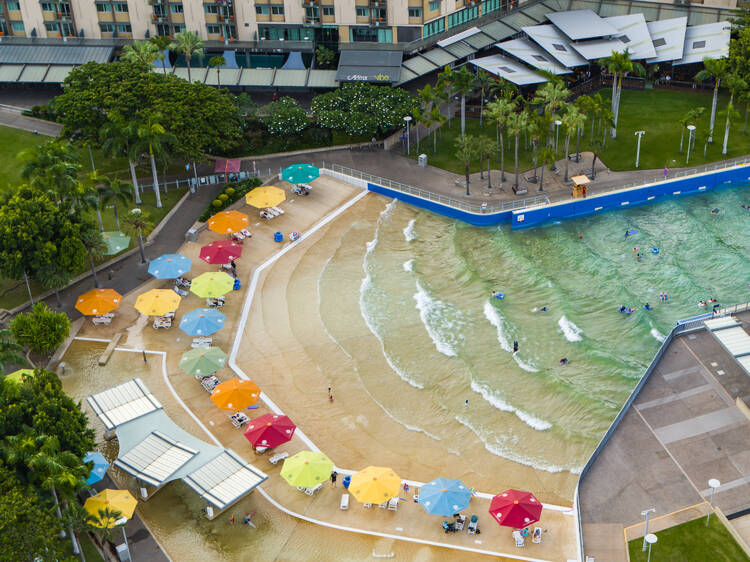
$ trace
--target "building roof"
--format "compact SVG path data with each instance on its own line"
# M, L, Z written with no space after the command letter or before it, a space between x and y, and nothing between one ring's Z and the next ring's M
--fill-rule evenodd
M519 59L533 67L537 68L560 75L571 72L569 69L561 65L548 53L527 38L520 38L497 44L497 47Z
M86 397L89 404L108 430L114 429L121 425L158 410L162 410L162 406L144 385L139 377L111 388Z
M684 46L687 22L689 19L686 16L659 21L648 22L647 25L657 56L647 59L646 63L653 63L667 61L678 60L682 58Z
M680 65L703 61L706 57L715 58L724 58L728 56L729 52L729 47L731 26L728 21L719 22L688 27L686 30L682 59L673 63L675 65Z
M71 64L78 65L90 62L107 63L112 57L115 47L99 46L73 46L41 45L37 44L31 45L18 45L0 44L0 64L6 63L19 64Z
M527 67L507 57L497 54L468 61L476 66L480 67L493 74L501 77L515 84L520 85L532 84L545 82L546 78L538 74Z
M230 450L226 450L200 468L185 476L182 480L205 500L220 509L227 507L264 481L267 476L242 459Z
M275 73L273 84L274 87L306 87L308 70L287 69L278 68Z
M339 82L354 81L364 81L378 83L398 83L400 78L403 54L402 50L380 51L352 50L343 50L340 55L339 64L336 78Z
M626 44L618 38L606 38L594 39L587 41L574 42L572 46L582 57L590 61L610 56L614 50L621 52L628 48Z
M307 86L313 88L324 88L322 87L334 88L338 86L336 79L337 70L325 70L311 69L309 73Z
M452 44L476 34L482 31L477 27L472 27L468 29L437 42L438 47L445 47Z
M119 468L129 473L139 479L153 486L159 487L172 475L198 454L198 451L174 440L160 431L153 431L134 447L117 458L114 463Z
M605 18L606 21L618 29L618 37L625 45L633 60L637 60L654 57L656 53L644 16L640 13L617 16Z
M552 24L524 27L523 30L526 34L529 37L561 64L566 67L571 68L587 64L587 60L579 55L572 47L571 42Z
M547 18L569 38L574 41L611 36L617 34L617 29L590 9L583 9L561 12L552 12L546 14Z

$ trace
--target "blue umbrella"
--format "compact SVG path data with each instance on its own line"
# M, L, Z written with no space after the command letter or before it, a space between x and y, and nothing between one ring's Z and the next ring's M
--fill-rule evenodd
M86 480L87 485L92 485L102 480L109 466L109 464L102 453L94 451L86 454L83 459L84 463L93 462L93 467L89 476Z
M460 512L468 507L471 496L471 492L461 481L447 478L438 478L423 485L419 491L419 498L418 502L428 513L443 516L449 516Z
M212 308L198 308L184 315L181 320L179 327L187 334L191 336L208 336L220 330L224 326L225 320L225 315L217 310Z
M282 170L282 179L290 183L296 184L309 182L319 177L320 173L318 168L310 164L295 164Z
M159 279L174 279L179 277L191 270L192 261L184 255L178 254L165 254L149 262L148 273Z

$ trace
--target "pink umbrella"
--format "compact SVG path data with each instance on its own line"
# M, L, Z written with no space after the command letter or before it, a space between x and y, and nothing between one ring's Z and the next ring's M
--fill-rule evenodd
M203 260L210 264L227 264L241 256L242 252L242 247L234 242L225 240L211 242L207 245L202 247L199 256Z
M254 447L260 447L273 448L286 442L292 439L296 426L287 416L268 413L250 421L244 434Z

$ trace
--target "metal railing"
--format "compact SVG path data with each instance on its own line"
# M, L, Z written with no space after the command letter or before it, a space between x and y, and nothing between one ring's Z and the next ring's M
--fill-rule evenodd
M512 201L491 204L487 203L479 204L470 203L439 194L365 172L336 164L323 162L320 167L385 187L398 192L418 197L451 208L475 214L490 214L514 210L542 204L549 204L549 200L546 195Z
M228 183L225 179L225 174L221 172L203 176L171 179L163 181L159 181L159 187L164 190L207 185L229 183L253 177L261 177L263 169L227 173ZM139 188L142 190L153 190L153 184L147 184L139 181ZM269 176L275 173L271 168L267 168Z

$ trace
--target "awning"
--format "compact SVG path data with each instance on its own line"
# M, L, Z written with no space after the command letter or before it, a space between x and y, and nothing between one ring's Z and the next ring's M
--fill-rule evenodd
M306 68L303 61L301 52L295 51L291 51L288 56L287 59L281 68L283 69L298 70L303 70Z
M232 173L239 172L241 167L241 159L217 159L215 166L215 173Z
M403 51L377 51L343 50L341 54L336 79L341 82L363 81L377 83L395 83L400 80Z
M89 404L108 430L114 429L123 424L151 413L162 409L161 405L145 386L139 377L131 380L101 392L88 396L87 400Z
M104 63L109 62L114 51L114 47L96 46L68 46L46 45L7 45L0 45L0 64L54 64L77 65L92 62Z

